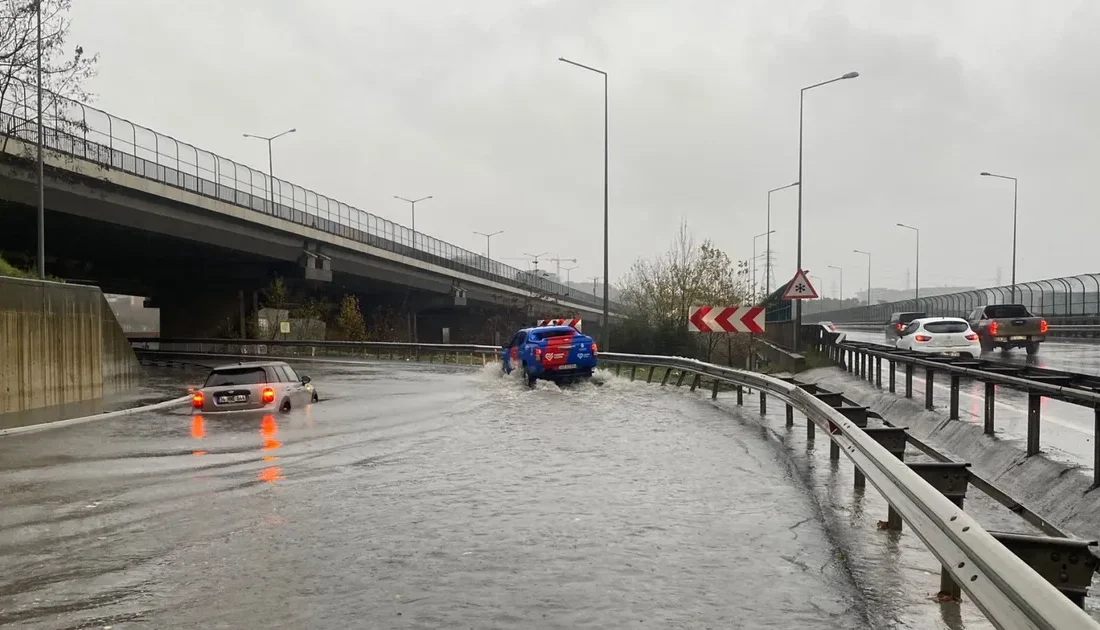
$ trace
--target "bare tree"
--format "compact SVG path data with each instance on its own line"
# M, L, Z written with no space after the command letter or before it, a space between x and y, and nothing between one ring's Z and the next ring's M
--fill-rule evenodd
M37 122L38 48L38 24L37 9L41 6L42 104L44 127L70 132L85 125L82 116L73 115L74 102L90 100L90 94L85 91L86 80L94 76L98 55L87 56L81 46L68 46L66 40L69 31L71 0L0 0L0 129L4 150L12 136L33 141Z

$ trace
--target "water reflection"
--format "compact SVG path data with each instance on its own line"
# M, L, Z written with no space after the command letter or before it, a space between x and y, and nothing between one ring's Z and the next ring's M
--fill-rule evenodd
M278 432L278 426L274 415L264 415L260 424L261 448L261 461L269 464L257 476L263 481L270 483L281 480L285 478L281 471L281 467L270 464L277 461L279 457L273 453L283 445L277 438ZM191 420L190 433L193 440L203 440L207 435L204 419L202 415L194 415ZM197 447L191 453L196 456L208 455L208 451Z
M201 415L196 415L192 417L191 432L192 439L199 440L204 438L206 434L204 420ZM192 451L192 455L199 456L206 455L208 451L197 449Z
M274 462L279 458L271 453L283 445L276 439L278 428L274 415L265 415L261 423L261 434L263 442L262 450L265 454L261 457L263 462ZM281 468L277 466L268 466L260 472L259 477L262 481L269 483L284 479L284 477L281 473Z

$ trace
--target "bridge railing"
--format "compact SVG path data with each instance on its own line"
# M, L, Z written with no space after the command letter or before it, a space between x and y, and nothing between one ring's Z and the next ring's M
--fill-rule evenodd
M47 92L44 98L44 146L56 152L161 183L392 252L427 263L551 297L565 298L583 305L602 308L602 298L466 250L297 185L273 178L262 172L80 102ZM0 101L0 144L7 145L2 136L33 143L36 139L34 88L13 79L8 96Z
M878 489L891 508L890 520L907 523L942 565L941 586L955 592L965 591L996 628L1100 629L1100 625L995 536L984 529L951 499L885 446L882 435L873 435L841 410L840 395L814 386L685 358L617 353L602 353L599 361L619 372L624 366L630 369L632 381L638 369L648 370L647 382L652 381L657 369L663 371L662 386L677 374L676 386L689 377L692 391L705 379L710 381L714 398L722 385L736 389L738 403L742 405L745 389L759 391L762 414L770 397L787 405L787 427L793 426L794 411L805 417L810 436L820 428L831 442L830 456L838 459L842 451L855 465L858 483L868 480ZM294 349L309 357L319 353L372 353L400 358L445 354L495 360L499 350L497 346L323 341L198 340L134 338L131 343L145 354L232 352L247 348L246 356L259 354L258 350Z
M1034 315L1050 317L1100 317L1100 272L1073 276L1018 283L1014 292L1011 285L952 293L817 313L805 313L803 318L805 322L832 321L836 323L877 321L886 322L894 312L924 312L931 316L943 316L964 317L979 306L991 304L1019 303L1025 305Z

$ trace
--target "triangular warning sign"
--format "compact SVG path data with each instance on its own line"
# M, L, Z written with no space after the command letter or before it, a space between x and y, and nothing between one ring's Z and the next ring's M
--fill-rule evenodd
M816 299L819 297L815 289L810 282L804 270L799 270L789 284L782 297L783 300L802 299Z

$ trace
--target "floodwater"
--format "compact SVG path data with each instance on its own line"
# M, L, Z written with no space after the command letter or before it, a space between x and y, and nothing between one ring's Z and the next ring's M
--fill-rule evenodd
M308 364L323 401L288 414L237 417L192 416L186 409L129 416L0 439L0 484L5 496L0 518L0 625L24 628L440 628L634 628L990 628L972 603L937 604L938 565L915 536L877 530L886 506L874 490L852 491L850 463L829 463L825 438L807 444L804 430L782 428L782 412L762 418L754 410L679 389L607 376L567 388L541 382L533 391L491 366L482 370L377 363L365 366Z

